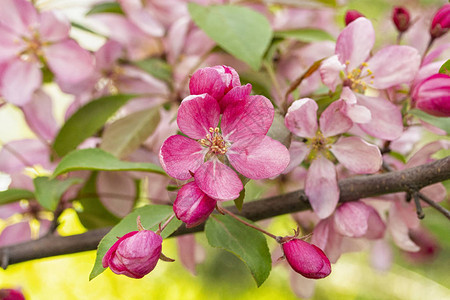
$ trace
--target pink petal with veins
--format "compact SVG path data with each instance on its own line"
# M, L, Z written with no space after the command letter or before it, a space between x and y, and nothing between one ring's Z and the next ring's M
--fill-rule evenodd
M316 102L312 99L308 98L303 98L294 102L289 108L285 118L285 125L291 132L300 137L304 137L311 138L315 136L318 128L317 119L317 114L318 106Z

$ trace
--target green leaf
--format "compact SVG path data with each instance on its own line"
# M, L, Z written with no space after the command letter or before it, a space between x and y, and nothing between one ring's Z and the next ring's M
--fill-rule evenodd
M314 28L302 28L300 29L296 29L280 31L274 32L274 36L280 38L291 38L300 41L305 42L330 41L335 41L334 37L327 32L323 30Z
M268 278L271 268L271 258L266 239L262 233L251 228L226 215L212 215L208 220L205 227L205 231L208 241L211 246L224 249L234 254L244 262L250 270L258 286L259 286Z
M138 61L132 63L156 78L170 83L172 82L172 69L170 65L168 63L161 59L155 58L150 58L142 60Z
M100 148L114 155L119 158L123 158L126 157L133 152L154 132L158 125L160 120L159 107L156 107L136 112L116 121L107 127L104 132L102 141Z
M95 170L118 171L140 171L156 173L165 175L165 172L157 165L150 163L141 163L122 161L116 158L116 157L109 153L97 148L76 150L70 153L62 159L56 168L52 176L53 178L61 174L78 170Z
M100 242L98 247L96 260L89 278L91 280L100 274L105 270L102 265L102 258L113 244L117 241L117 238L122 236L129 232L137 230L136 220L139 215L141 218L141 222L145 229L155 231L158 229L159 224L164 222L173 214L173 210L171 206L161 205L148 205L137 209L128 215L114 227L111 230L108 234L106 234ZM174 218L161 233L162 238L166 238L172 234L182 223L178 219Z
M399 152L391 151L390 150L389 155L405 164L406 164L406 157L400 153Z
M236 207L240 212L242 209L245 197L245 188L243 188L240 193L238 199L237 197L234 201Z
M93 6L91 10L89 10L86 14L86 16L101 13L113 13L125 15L119 3L115 2L105 2Z
M417 109L414 109L409 111L409 113L417 117L423 121L426 122L447 132L447 134L450 134L450 117L438 117L430 115L422 111Z
M78 194L78 203L82 206L82 210L77 212L80 221L85 228L90 229L112 226L118 223L121 220L104 207L97 194L96 182L98 173L94 171Z
M0 204L5 204L17 201L24 199L31 199L35 197L33 192L23 189L7 189L9 190L1 191L0 194Z
M129 100L135 96L131 95L114 95L100 98L88 103L73 114L65 123L56 137L53 146L55 152L62 157L75 148L87 138L95 134L114 113Z
M54 212L64 192L71 186L82 182L82 179L78 178L69 178L65 180L49 179L49 177L36 177L33 181L35 189L35 193L36 199L43 207Z
M445 74L450 76L450 59L448 60L440 67L439 72L441 74Z
M193 21L211 38L222 48L237 58L247 63L256 71L260 68L262 58L271 41L272 33L271 26L264 16L248 8L239 6L227 5L221 5L203 6L193 3L189 3L188 8Z

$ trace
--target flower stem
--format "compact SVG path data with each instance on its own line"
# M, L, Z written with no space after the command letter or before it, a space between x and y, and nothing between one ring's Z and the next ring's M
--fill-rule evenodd
M161 223L159 226L159 228L156 232L156 234L160 234L167 226L172 220L175 216L174 212L161 227Z
M248 226L261 232L274 239L278 242L278 241L280 238L263 229L249 223L243 220L233 213L225 208L218 205L216 205L217 210L221 213L223 214L227 214L231 216L233 218L247 226Z

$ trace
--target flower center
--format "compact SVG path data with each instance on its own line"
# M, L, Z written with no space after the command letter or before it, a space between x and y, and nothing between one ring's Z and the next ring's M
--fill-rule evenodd
M332 140L331 138L327 138L320 132L322 131L318 131L315 137L308 139L306 143L310 149L310 153L308 157L311 162L313 160L321 154L323 154L328 157L329 155L328 153L331 146Z
M218 127L214 128L210 127L209 130L210 133L206 135L205 139L202 139L199 141L201 145L205 147L209 147L209 153L215 154L217 155L221 154L222 155L226 153L228 149L229 145L224 139L220 132L220 130Z
M344 86L349 86L351 89L360 93L364 93L366 91L367 87L367 83L365 81L361 80L370 76L370 84L374 84L373 83L374 76L372 72L368 67L368 66L367 62L363 62L360 67L354 69L350 72L349 72L344 80ZM364 68L366 68L364 72L368 73L363 76L361 76L362 73ZM347 60L346 64L348 65L349 63Z

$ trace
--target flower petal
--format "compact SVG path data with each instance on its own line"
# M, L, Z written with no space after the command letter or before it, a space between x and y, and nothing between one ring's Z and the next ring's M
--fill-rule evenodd
M215 128L219 125L220 112L220 108L216 100L207 94L203 94L201 95L192 95L185 98L182 102L178 110L177 121L178 126L181 131L188 136L194 139L200 139L205 138L206 134L208 134L210 128Z
M355 123L368 123L371 119L371 114L369 109L361 105L357 105L357 99L355 95L351 89L347 87L344 87L341 94L341 99L345 101L346 105L342 109L341 111Z
M0 26L3 26L15 32L19 35L30 37L33 29L38 22L38 13L36 9L30 1L24 0L3 0L1 4L0 15Z
M34 132L40 137L46 140L53 140L57 132L59 127L57 124L53 114L52 101L50 97L42 90L37 90L34 94L31 100L22 107L25 119L27 123L30 128Z
M308 197L314 212L322 219L331 215L335 208L339 199L339 189L337 183L335 165L321 155L312 162L307 174L305 186L305 192Z
M382 98L365 96L360 94L357 94L358 103L369 109L371 113L371 119L368 123L360 124L361 129L370 135L381 139L394 140L401 136L403 129L402 116L400 110L393 104L387 100Z
M173 205L173 208L177 218L184 222L188 228L196 226L205 221L208 217L214 210L216 205L216 201L205 194L197 185L195 181L186 184L179 190L175 201Z
M251 84L247 84L242 86L237 86L233 88L227 93L225 95L219 102L221 109L222 113L224 111L227 106L236 101L240 101L245 99L246 97L250 95L252 89L252 85Z
M161 165L168 174L173 177L180 180L186 180L192 177L191 172L195 172L203 162L205 153L204 153L203 148L198 142L180 135L173 135L164 142L161 148L159 156Z
M347 70L350 71L360 66L368 57L375 41L375 33L371 22L367 18L360 17L351 23L342 31L337 40L335 52L339 57L341 63L348 63Z
M222 132L226 140L231 141L237 141L241 139L248 139L255 135L265 135L272 124L274 117L274 109L272 103L266 97L259 95L246 97L244 101L240 101L227 106L223 114L221 122Z
M239 194L243 188L243 185L237 174L229 167L215 159L203 163L195 172L194 178L199 188L210 197L220 201L234 200L239 197Z
M385 89L400 84L409 82L413 80L420 66L421 58L417 50L408 46L394 46L396 45L386 47L377 52L367 63L368 67L372 73L370 85L377 89ZM362 76L366 75L367 70L366 67L363 71Z
M94 70L94 63L93 56L86 50L82 48L73 40L67 39L67 40L57 43L51 45L43 48L50 69L54 73L59 84L66 85L70 87L79 83L84 80L88 79L92 74Z
M341 234L350 237L361 237L365 235L367 231L368 227L368 222L370 211L368 205L362 202L348 202L343 204L337 208L334 214L334 220L335 230Z
M293 102L289 108L285 118L285 125L291 132L300 137L306 137L311 138L315 136L318 128L317 119L317 114L318 106L316 102L312 99L308 98L303 98Z
M27 241L31 239L31 233L30 224L27 222L19 222L6 227L6 228L1 231L0 238L0 247L21 243Z
M320 128L321 132L323 133L325 137L329 137L344 133L348 131L353 125L352 120L343 113L341 111L346 105L343 100L339 100L330 104L321 115L319 120Z
M60 41L69 37L70 28L71 26L69 21L63 14L56 11L45 11L40 14L40 25L39 32L43 40L47 42L55 42Z
M5 144L0 151L0 171L11 174L21 171L26 167L31 167L35 165L39 165L48 170L52 168L52 165L50 161L50 151L48 145L45 145L42 141L35 139L26 139L22 140L16 140ZM20 158L16 157L20 154Z
M1 23L0 26L0 63L5 62L12 59L16 56L19 56L19 53L26 49L27 46L25 42L19 39L16 34L7 28L1 26Z
M308 146L304 143L296 141L292 141L290 146L289 149L290 160L289 164L283 172L283 174L287 174L288 173L298 166L299 166L309 152L309 150Z
M276 176L282 173L289 163L290 158L289 153L285 146L265 135L258 135L260 136L255 136L250 140L240 140L232 144L232 145L226 154L233 167L240 173L246 177L252 179L262 179Z
M368 174L376 172L380 169L382 162L381 152L377 146L370 144L358 137L345 137L340 139L334 144L332 145L330 150L343 165L350 170L358 174Z
M345 70L345 64L340 62L337 55L334 55L329 58L323 61L320 66L319 70L322 81L333 93L340 82L341 84L340 72Z
M136 186L135 181L125 172L99 172L97 179L97 191L100 199L105 208L114 214L120 217L124 217L131 212L135 204ZM115 195L122 195L125 196L120 198Z
M1 89L0 93L10 103L20 106L30 101L34 92L42 84L42 74L37 64L33 62L27 62L17 59L8 63L2 75L2 81L0 85Z

